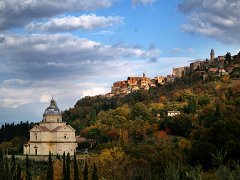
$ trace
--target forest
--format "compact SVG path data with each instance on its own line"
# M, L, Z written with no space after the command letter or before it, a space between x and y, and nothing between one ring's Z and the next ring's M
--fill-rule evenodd
M107 98L100 96L81 98L73 107L63 112L63 119L75 129L77 135L86 138L86 141L79 143L77 155L71 158L66 155L54 156L49 155L48 162L42 162L41 167L37 162L22 160L15 160L14 156L6 158L6 148L9 154L16 154L21 153L21 147L28 137L27 133L33 124L23 123L16 125L4 124L0 130L1 137L0 146L1 150L0 165L3 170L2 177L11 179L9 171L13 175L20 172L21 179L28 179L30 173L32 179L130 179L138 180L143 179L167 179L171 180L184 179L240 179L240 80L240 70L237 66L231 74L219 76L211 73L208 78L204 80L193 74L184 77L172 83L153 88L148 91L137 91L124 96L115 96L111 98ZM169 117L166 112L173 110L180 111L180 115ZM13 129L14 134L8 134L9 129ZM87 154L80 153L87 149ZM49 171L53 176L48 175Z

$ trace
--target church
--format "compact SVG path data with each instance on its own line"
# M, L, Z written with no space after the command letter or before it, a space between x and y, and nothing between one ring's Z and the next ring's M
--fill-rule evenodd
M27 144L24 145L24 154L35 155L48 155L50 151L53 155L57 155L57 154L61 155L65 152L67 155L68 151L70 155L73 155L76 150L77 146L76 140L75 131L71 126L66 124L66 122L62 122L62 116L60 111L55 100L53 98L50 102L50 106L45 109L43 116L43 120L38 124L40 125L35 125L30 131L30 139Z

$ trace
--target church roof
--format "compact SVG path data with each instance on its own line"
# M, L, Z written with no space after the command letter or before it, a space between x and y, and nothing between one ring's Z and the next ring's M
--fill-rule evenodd
M50 106L48 106L44 112L44 115L60 115L61 113L59 109L55 100L53 98L50 102Z
M75 129L74 129L69 125L64 125L66 124L58 126L53 129L49 129L48 127L41 125L36 125L29 131L34 131L49 132L53 132L62 131L67 131L65 130L70 131L68 130L73 131L75 131ZM64 127L64 130L63 129Z

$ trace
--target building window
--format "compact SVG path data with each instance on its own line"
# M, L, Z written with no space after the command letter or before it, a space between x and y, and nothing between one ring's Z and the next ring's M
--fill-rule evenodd
M65 134L64 137L65 140L67 138Z
M59 118L57 118L57 122L59 122Z
M35 150L35 155L37 155L37 147Z
M35 139L37 140L37 135L35 135Z

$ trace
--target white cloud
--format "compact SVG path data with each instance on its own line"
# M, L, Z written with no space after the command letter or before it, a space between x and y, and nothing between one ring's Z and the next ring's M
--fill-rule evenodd
M91 78L89 77L95 76L96 72L99 74L104 74L107 72L109 74L114 70L116 71L119 67L116 61L120 59L123 61L129 61L129 59L136 60L146 60L156 58L158 58L161 50L154 48L147 50L125 44L106 45L98 42L83 38L76 37L69 34L43 34L41 35L6 35L5 40L0 44L1 62L4 65L9 67L12 72L16 75L17 79L57 79L81 76ZM111 64L111 71L108 69Z
M26 85L28 82L29 84L29 81L20 79L6 79L8 80L4 80L3 83L7 85L15 85L13 86Z
M187 22L182 25L182 30L189 33L195 33L210 37L224 42L231 43L235 43L240 44L240 35L239 33L240 29L240 25L237 20L240 19L240 12L239 10L240 6L240 2L235 0L205 0L201 1L189 0L184 0L179 6L180 11L181 11L187 15Z
M96 35L112 35L116 33L117 32L112 31L108 31L104 30L105 31L100 31L92 34Z
M184 52L193 53L196 51L192 48L175 48L171 51L173 51L173 53L179 53Z
M63 0L65 1L59 0L40 0L42 1L36 0L2 0L0 3L0 10L1 14L0 19L0 29L6 29L14 27L21 27L27 24L33 20L36 19L52 17L53 16L70 12L85 11L93 10L110 7L115 0Z
M45 94L40 97L40 102L47 103L45 102L50 102L51 98L51 96L47 94Z
M95 14L85 14L77 17L73 16L68 16L61 18L53 18L47 21L48 22L33 23L29 24L26 28L30 31L35 32L33 31L54 32L62 31L83 30L91 30L97 28L101 28L110 27L114 25L123 23L123 17L115 16L106 16L108 17L102 16L98 16Z
M23 98L18 99L14 98L15 99L6 98L2 98L4 99L0 99L0 105L1 103L0 107L16 108L20 106L21 105L23 105L31 103L33 101L30 99L21 99Z
M154 4L152 3L156 2L156 0L133 0L131 1L133 5L137 5L140 4L145 5Z
M87 89L83 91L83 96L92 96L101 95L102 94L103 95L109 92L109 89L108 88L94 87L96 88Z

